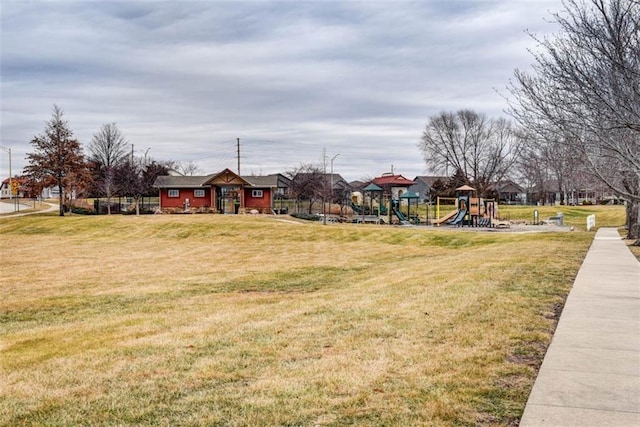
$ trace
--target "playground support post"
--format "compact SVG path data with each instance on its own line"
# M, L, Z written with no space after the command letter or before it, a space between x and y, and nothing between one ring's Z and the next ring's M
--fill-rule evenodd
M436 205L435 207L436 211L434 219L435 222L441 218L440 213L440 208L441 200L452 200L456 203L454 205L457 210L458 206L458 199L456 198L444 197L437 196L436 201ZM441 224L438 222L436 225L439 227Z

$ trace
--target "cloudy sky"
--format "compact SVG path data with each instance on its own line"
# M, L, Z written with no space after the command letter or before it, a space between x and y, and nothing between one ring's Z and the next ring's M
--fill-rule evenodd
M501 96L515 68L527 69L533 58L527 50L536 46L525 30L541 35L556 31L549 14L561 10L561 0L298 1L32 1L2 0L0 7L0 58L1 98L0 146L11 148L14 174L26 165L24 155L32 149L29 141L43 130L54 104L62 108L75 137L85 145L104 123L115 122L140 157L146 154L157 160L194 161L206 174L237 166L236 138L240 138L241 174L264 174L287 171L303 163L322 163L323 153L334 160L334 171L351 180L393 171L409 178L427 173L417 144L428 118L436 113L469 108L490 116L504 116L505 102ZM0 149L0 176L8 177L8 155Z

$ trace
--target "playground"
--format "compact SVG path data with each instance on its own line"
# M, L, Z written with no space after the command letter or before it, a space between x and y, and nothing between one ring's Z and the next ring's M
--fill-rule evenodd
M511 232L563 232L578 229L587 229L587 220L590 215L606 216L608 212L623 209L601 205L577 206L543 206L499 205L496 200L477 197L475 188L468 186L458 187L456 197L437 197L435 203L420 203L418 196L408 191L397 194L395 198L384 197L381 188L370 184L364 191L353 193L350 208L347 215L339 216L333 213L330 223L343 222L361 224L379 224L424 227L438 229L455 229L464 231Z

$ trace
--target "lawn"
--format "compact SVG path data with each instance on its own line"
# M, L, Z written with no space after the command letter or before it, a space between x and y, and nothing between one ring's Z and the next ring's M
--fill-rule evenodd
M586 220L589 215L595 215L596 219L596 226L612 226L614 227L624 225L625 208L621 205L613 206L601 205L579 206L506 206L500 205L499 212L501 217L512 221L519 222L533 223L534 217L534 211L537 210L539 215L539 220L545 220L560 213L564 215L564 225L573 226L577 229L586 230Z
M593 236L593 232L518 234L465 232L389 226L300 223L271 217L213 215L65 217L40 215L0 220L2 242L0 376L0 425L389 425L517 425L564 300Z

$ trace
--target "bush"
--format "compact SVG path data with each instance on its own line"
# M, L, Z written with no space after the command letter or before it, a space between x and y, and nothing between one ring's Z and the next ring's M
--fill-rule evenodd
M71 206L68 211L75 214L88 215L95 215L95 211L91 209L82 207Z
M321 217L319 217L321 216L316 214L300 213L292 213L291 216L295 218L306 220L315 221L319 221Z

